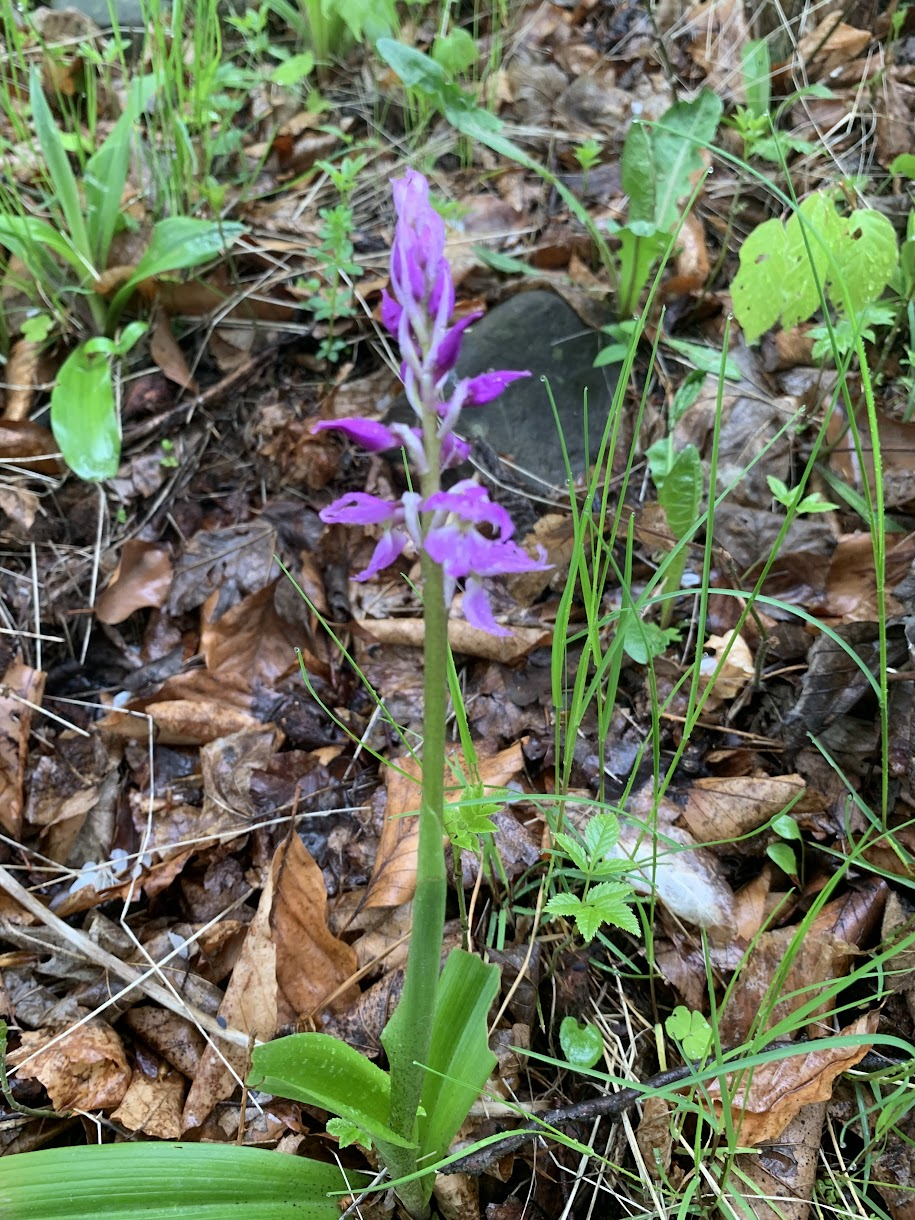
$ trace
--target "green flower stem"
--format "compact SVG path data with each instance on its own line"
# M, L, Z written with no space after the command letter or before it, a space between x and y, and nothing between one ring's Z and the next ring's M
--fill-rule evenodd
M381 1038L389 1061L391 1080L390 1128L406 1138L413 1139L425 1073L422 1065L428 1061L441 961L447 888L443 818L447 698L448 619L442 569L423 551L421 555L424 613L424 721L417 877L410 944L401 999ZM424 421L424 439L428 469L421 482L424 499L440 488L439 456L440 446L435 417L430 412ZM402 1201L413 1216L426 1215L431 1181L423 1179L406 1184L399 1192ZM394 1178L404 1176L417 1170L416 1151L387 1150L387 1168Z

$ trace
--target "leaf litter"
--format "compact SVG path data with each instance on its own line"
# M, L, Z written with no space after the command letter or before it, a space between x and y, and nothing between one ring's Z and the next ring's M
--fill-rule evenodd
M57 1109L66 1139L81 1141L69 1111L94 1111L118 1138L328 1142L319 1117L299 1104L241 1094L251 1044L295 1028L325 1029L373 1051L400 988L415 874L416 735L421 728L421 613L413 565L360 587L349 582L361 543L321 526L316 514L334 491L400 488L402 471L309 429L319 419L384 414L399 390L375 329L390 229L386 185L401 163L392 148L375 148L355 205L364 315L346 325L347 363L334 371L315 355L320 325L297 326L321 208L333 200L314 163L335 156L364 120L341 112L330 127L279 92L257 92L240 156L261 175L262 198L238 204L252 231L233 268L223 261L195 278L147 281L142 292L157 310L146 374L126 388L123 464L97 497L63 473L43 411L45 353L18 331L7 357L0 508L4 545L0 766L2 1015L11 1026L13 1095ZM565 576L576 555L572 517L551 494L531 501L531 538L544 543L557 573L512 581L511 636L497 640L468 625L457 602L449 630L485 787L507 793L487 830L484 865L461 861L472 941L503 966L492 1093L535 1110L585 1101L589 1086L569 1072L536 1068L512 1047L559 1055L557 1016L601 1019L611 1074L646 1083L684 1055L663 1031L663 1018L679 1003L710 1017L725 1048L787 1025L799 1053L680 1088L680 1099L648 1097L638 1126L624 1128L594 1190L620 1190L618 1165L640 1167L675 1200L693 1171L681 1148L729 1115L743 1147L728 1185L734 1209L769 1215L759 1198L789 1194L786 1215L808 1215L821 1156L836 1170L824 1125L841 1120L862 1147L873 1133L851 1107L847 1073L869 1053L869 1035L912 1038L912 952L901 951L890 988L857 970L909 932L912 841L911 565L912 423L892 400L906 385L892 362L875 419L883 453L884 497L900 528L887 538L892 806L877 826L881 762L875 702L881 651L873 544L865 521L848 506L786 521L770 480L792 487L812 448L806 422L824 423L826 446L807 490L845 484L860 502L877 491L865 408L834 403L835 375L814 367L809 323L788 318L757 352L730 337L739 382L704 373L698 396L673 425L674 447L696 446L707 480L715 450L717 489L707 630L645 663L623 656L619 704L609 721L589 708L572 744L557 737L549 661ZM660 119L674 100L642 13L542 5L525 14L525 43L487 83L504 119L524 126L531 156L555 148L566 184L601 222L626 217L619 160L631 118ZM434 182L455 211L450 243L462 309L495 309L508 291L546 285L589 314L611 289L584 229L535 177L478 145L472 169L442 160ZM886 57L887 26L812 14L773 78L828 82L831 95L792 100L779 120L796 141L818 139L832 158L847 158L862 86L883 75L874 139L880 165L910 151L911 67ZM583 832L598 796L622 808L619 848L653 929L653 959L631 935L582 948L566 924L540 922L554 810ZM759 186L719 159L680 231L675 263L662 283L669 319L648 324L720 351L737 261L728 207L742 188L744 230L774 216ZM741 61L752 32L739 5L701 4L657 11L670 70L735 106L750 104ZM551 1169L519 1150L449 1201L459 1216L587 1214L574 1151L554 1144ZM688 369L639 352L624 402L632 418L648 396L637 462L657 438ZM625 493L639 539L628 580L637 596L677 538L632 483ZM894 1219L909 1208L906 1121L884 1130L879 1197ZM98 288L112 292L136 267L151 225L140 193ZM659 794L650 757L674 758L692 709L682 681L694 649L702 650L701 711L667 791ZM797 147L791 171L811 194L830 185L836 169ZM37 1124L2 1104L7 1154L41 1142ZM85 65L66 55L43 61L63 95L79 98ZM21 140L4 147L17 182L32 184L39 168ZM6 315L15 321L27 301L10 264L2 282ZM471 1142L502 1127L482 1103L460 1137ZM568 801L556 801L556 741L571 754ZM360 86L396 100L397 80L369 69ZM589 137L600 144L599 164L583 172L575 151ZM152 964L152 987L111 995ZM466 935L454 901L445 945ZM690 548L686 578L701 574L701 544ZM834 895L837 858L856 862ZM804 1052L803 1038L833 1038L834 1047ZM744 598L759 580L762 598L747 618ZM719 143L743 153L734 130L720 129ZM605 610L619 610L621 593L611 580ZM571 627L585 625L581 599L572 600Z

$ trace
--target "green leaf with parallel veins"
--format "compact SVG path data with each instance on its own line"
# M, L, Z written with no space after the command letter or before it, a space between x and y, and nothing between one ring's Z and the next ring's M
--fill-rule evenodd
M252 1066L248 1081L249 1087L320 1107L347 1120L372 1136L376 1143L384 1142L403 1148L415 1147L387 1126L390 1109L390 1079L388 1074L346 1043L329 1035L310 1033L288 1036L255 1048L252 1054Z
M94 340L82 345L69 355L59 370L51 396L51 428L66 463L81 478L90 482L114 477L118 470L121 445L121 433L115 397L110 354L110 340Z
M677 103L664 113L652 133L652 150L658 186L654 221L659 230L669 234L678 222L681 202L692 193L694 176L700 174L704 167L704 146L713 142L723 109L723 102L710 89L703 89L694 101Z
M138 1142L53 1148L6 1157L0 1174L0 1214L7 1220L222 1220L236 1215L247 1220L340 1220L337 1192L359 1192L370 1180L370 1176L312 1160L265 1150L210 1143Z

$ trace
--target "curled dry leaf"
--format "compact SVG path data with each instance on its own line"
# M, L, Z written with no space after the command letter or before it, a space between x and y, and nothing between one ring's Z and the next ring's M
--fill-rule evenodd
M450 618L448 625L449 644L454 652L507 664L521 660L536 648L549 644L552 634L550 630L538 627L512 627L512 635L505 637L497 637L472 626L463 619ZM421 647L424 639L424 619L362 620L357 620L357 625L378 643Z
M712 1080L708 1092L719 1114L724 1104L729 1106L740 1143L751 1146L778 1139L804 1106L817 1102L825 1102L831 1099L835 1078L857 1065L871 1047L865 1043L804 1052L802 1043L796 1055L757 1066L748 1081L746 1072L738 1085L733 1074L728 1075L726 1093L719 1080ZM879 1017L875 1010L840 1030L839 1036L875 1032Z
M198 388L197 382L191 373L184 356L172 332L170 318L164 311L160 311L151 332L150 339L150 353L157 366L168 379L188 391L196 393Z
M418 811L421 791L421 768L413 758L403 757L392 761L386 772L386 799L384 823L375 866L362 906L368 908L397 906L412 899L415 889L418 840ZM496 755L479 759L479 775L485 788L502 788L523 770L522 740ZM468 774L467 764L459 750L449 756L464 775ZM445 773L446 792L455 786L455 771L446 764Z
M712 711L724 702L735 699L743 690L754 674L754 662L752 653L745 639L734 631L723 635L709 635L704 647L700 670L700 686L703 691L709 687L722 655L727 650L726 658L718 673L705 704L706 710Z
M155 1075L151 1076L140 1070L134 1071L130 1084L119 1107L111 1115L112 1120L121 1124L128 1130L165 1140L179 1139L181 1132L181 1119L185 1086L183 1077L162 1062L156 1066Z
M49 430L28 420L2 419L0 423L0 460L13 466L39 474L55 477L62 473L62 465L57 456L59 447Z
M29 704L41 704L46 674L24 664L21 659L16 658L9 665L0 684L0 827L11 837L18 840L21 834L23 809L23 775L28 753L28 741L31 729L32 709Z
M129 1086L131 1074L120 1037L107 1023L99 1019L94 1019L55 1040L59 1031L46 1029L22 1033L20 1048L8 1056L10 1063L17 1066L17 1075L38 1079L47 1091L54 1109L63 1112L73 1110L112 1110L121 1103Z
M808 30L798 42L796 52L799 62L803 64L810 79L818 80L857 57L868 45L874 37L870 31L857 28L837 19L835 15L829 15L817 26Z
M12 421L26 421L31 410L36 388L35 384L37 371L44 344L20 338L11 345L7 359L5 373L6 392L3 419L5 423ZM52 444L52 448L45 452L56 452L56 447Z
M102 623L115 624L123 622L136 610L150 607L161 608L167 599L172 577L172 565L167 548L137 539L130 539L123 544L118 565L109 584L99 597L95 609L96 615Z

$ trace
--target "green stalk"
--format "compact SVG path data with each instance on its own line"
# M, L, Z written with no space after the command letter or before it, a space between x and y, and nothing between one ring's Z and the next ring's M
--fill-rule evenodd
M381 1038L389 1061L391 1080L390 1127L404 1138L414 1139L417 1115L425 1077L424 1063L428 1062L441 961L447 888L443 819L447 697L447 611L442 568L423 551L421 555L424 613L424 721L417 877L410 944L401 999ZM435 412L426 411L423 423L427 470L422 479L422 497L427 498L440 488L440 447ZM411 1215L419 1218L427 1214L431 1182L421 1178L398 1189L399 1196ZM394 1179L416 1171L416 1150L388 1149L386 1166ZM435 401L432 386L422 401Z

